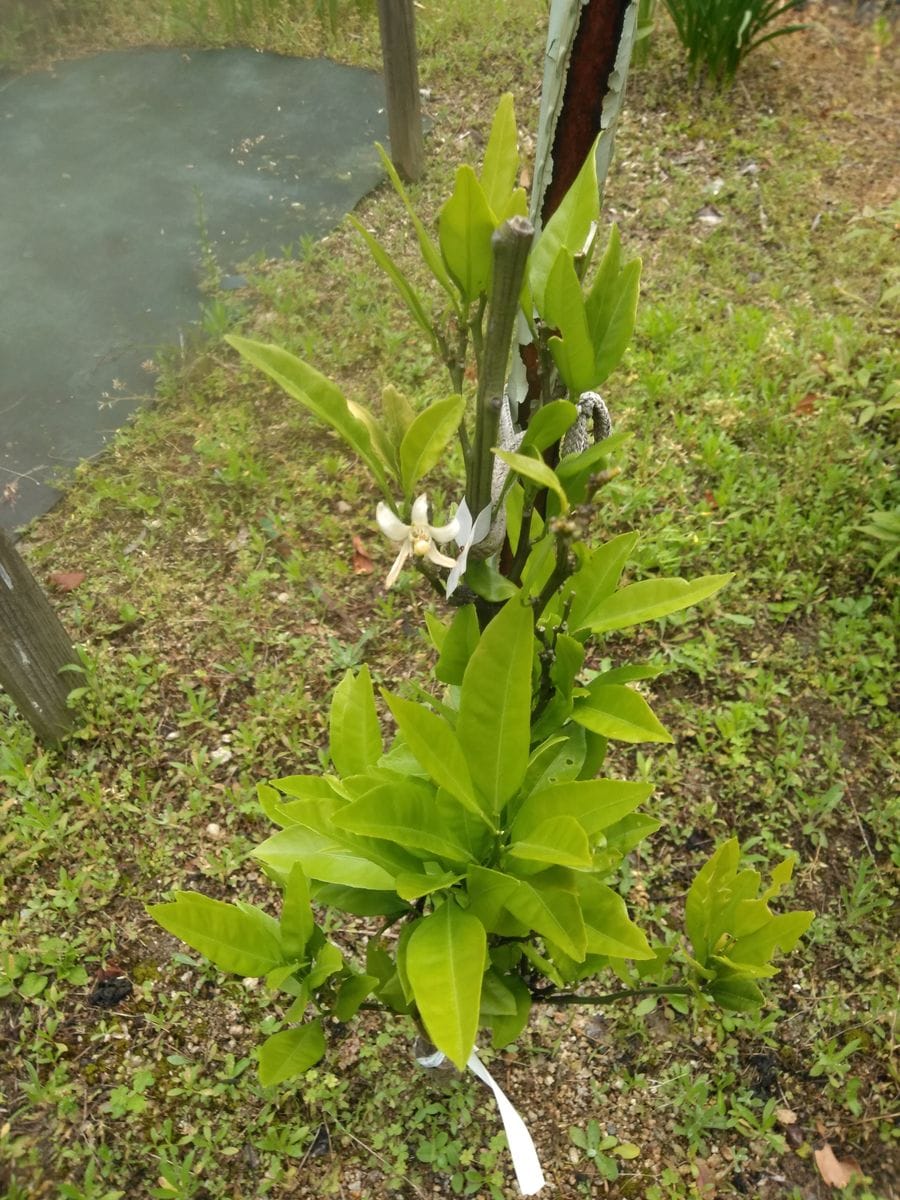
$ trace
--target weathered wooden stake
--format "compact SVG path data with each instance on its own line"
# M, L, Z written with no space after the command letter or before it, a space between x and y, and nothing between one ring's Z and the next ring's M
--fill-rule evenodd
M74 715L67 706L66 697L76 682L70 672L59 673L63 667L78 661L70 641L52 606L4 531L0 528L0 685L8 694L42 741L50 744L58 742L71 727Z
M378 0L379 25L385 78L391 155L393 163L401 177L408 181L415 181L421 176L424 165L424 146L421 115L413 0Z

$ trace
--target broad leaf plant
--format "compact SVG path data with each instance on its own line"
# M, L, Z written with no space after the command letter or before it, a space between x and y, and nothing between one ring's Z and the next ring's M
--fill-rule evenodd
M676 613L719 592L728 575L620 582L638 537L629 531L595 546L584 534L618 442L597 389L620 363L634 328L641 263L626 258L615 226L599 252L599 185L593 152L559 208L536 237L522 187L512 97L499 104L480 173L461 165L433 237L413 208L386 155L383 163L408 213L439 300L431 302L359 222L353 222L450 375L448 395L420 410L394 387L386 388L377 412L349 398L314 368L283 349L231 335L230 344L335 431L367 467L381 496L376 521L398 552L386 584L410 567L424 575L446 606L426 619L436 658L431 679L410 694L375 689L368 667L346 673L331 698L329 771L275 779L259 785L259 801L277 830L253 852L283 893L280 919L246 903L228 904L188 890L149 910L160 924L228 973L260 978L281 998L282 1028L265 1039L258 1054L261 1080L274 1085L302 1073L326 1054L325 1018L348 1022L362 1006L408 1015L446 1057L462 1069L482 1033L500 1048L522 1035L534 1005L597 998L587 982L612 975L617 988L604 999L676 992L738 1011L760 1005L775 953L792 949L813 918L811 912L772 913L770 903L791 877L792 858L775 867L767 887L756 870L741 869L738 842L726 841L700 871L686 896L685 937L661 945L634 922L619 887L622 861L660 825L644 811L652 786L603 775L608 742L666 743L672 740L636 685L660 672L644 662L597 669L604 635ZM467 477L457 510L434 521L424 480L447 456L452 439L460 442ZM357 959L342 953L319 921L335 924L343 913L371 918L371 932Z

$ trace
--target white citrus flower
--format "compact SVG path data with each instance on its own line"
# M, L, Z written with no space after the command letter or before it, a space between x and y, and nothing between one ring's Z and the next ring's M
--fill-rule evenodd
M453 568L455 560L441 553L436 547L455 539L459 531L459 522L455 518L445 526L433 527L428 522L428 503L426 494L422 494L413 502L410 525L403 523L384 501L379 503L376 510L376 518L381 531L392 541L400 544L399 552L385 581L385 588L390 588L396 580L407 559L411 556L424 558L437 565Z

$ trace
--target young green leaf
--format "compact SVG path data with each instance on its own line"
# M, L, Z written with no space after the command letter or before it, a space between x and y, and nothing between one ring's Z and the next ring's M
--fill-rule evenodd
M646 783L606 779L596 780L572 780L555 783L531 794L521 805L511 826L511 836L515 839L526 838L546 821L555 815L563 815L576 819L590 839L595 840L600 833L614 825L647 800L652 792L652 785Z
M363 856L359 851L328 836L298 824L278 832L253 850L253 855L281 875L287 875L296 863L300 862L307 878L348 887L379 891L392 890L394 885L394 875L376 861ZM410 860L408 869L414 868L416 860Z
M466 825L463 819L464 810L458 802L445 793L435 794L433 788L416 780L408 780L404 783L382 785L340 811L334 818L334 824L340 829L365 836L393 842L416 855L425 854L453 864L465 864L473 859L466 846Z
M512 994L515 1000L516 1012L510 1016L498 1015L491 1017L492 1044L495 1049L499 1049L516 1041L528 1024L532 1003L532 996L527 986L518 974L509 974L502 977L502 981Z
M416 485L440 460L448 443L456 432L465 411L465 398L455 395L443 400L435 402L417 416L404 435L399 452L402 488L408 502L411 498Z
M505 93L500 99L495 114L483 162L481 184L488 204L498 223L505 218L500 216L508 208L516 183L519 165L518 145L512 93Z
M484 815L483 809L477 798L464 752L453 730L442 717L419 704L385 693L385 698L396 720L399 731L421 765L434 781L453 795L469 810L480 817Z
M508 852L511 857L542 864L556 865L578 869L588 869L591 865L591 853L587 835L581 824L570 815L554 815L535 825L510 845Z
M577 897L569 890L554 886L544 879L554 872L547 872L531 881L519 880L519 888L510 894L505 903L510 912L529 927L547 939L577 961L583 961L586 952L587 937L583 916Z
M370 766L374 766L383 753L382 736L374 699L374 694L368 666L364 663L356 676L348 669L333 695L330 712L330 753L335 766L342 776L364 773Z
M518 474L540 488L545 488L555 493L559 500L561 513L568 512L568 498L554 471L541 459L495 448L493 453Z
M438 222L440 249L448 272L458 287L463 303L468 305L488 290L492 268L492 248L491 241L494 231L494 218L478 179L470 166L464 165L458 168L454 191L440 210Z
M466 667L480 639L480 631L475 606L470 604L459 609L453 619L440 648L440 656L435 667L435 675L441 682L457 686L462 683Z
M380 457L375 453L368 425L354 415L346 399L335 384L292 354L279 347L267 345L234 335L226 335L225 340L246 360L266 373L286 391L327 424L331 426L359 456L370 470L377 483L387 491L388 483Z
M409 940L406 958L406 969L420 1015L432 1041L461 1071L464 1067L474 1047L478 1024L482 981L487 955L487 941L484 928L478 919L448 900L434 913L426 917L418 924Z
M562 379L571 393L577 395L596 385L595 350L590 337L580 282L575 269L572 254L562 247L547 279L543 309L539 311L548 327L559 331L560 337L552 337L548 344Z
M603 382L619 364L630 342L634 330L640 286L641 261L636 258L623 269L616 285L615 303L603 333L591 329L590 334L594 346L595 360L594 387Z
M532 660L534 636L531 610L512 598L488 625L470 659L462 683L459 718L456 732L477 788L487 801L492 812L497 813L519 787L525 774L529 754Z
M428 337L432 345L436 344L435 332L423 303L417 292L390 255L371 233L351 214L348 219L366 243L373 258L394 284L413 318Z
M260 910L248 906L242 908L192 892L178 892L174 901L148 906L148 912L162 927L205 956L220 970L247 977L261 977L287 960L280 940L277 922Z
M629 585L603 600L583 620L583 626L596 633L626 628L685 609L716 593L730 581L732 574L704 576L692 581L676 578L649 579Z
M443 263L439 250L427 233L410 200L389 156L380 143L375 143L378 154L395 190L403 203L414 227L424 261L441 287L447 292L454 304L458 309L458 295Z
M288 876L285 888L280 925L280 935L285 958L298 959L302 957L315 927L306 878L300 864L295 864Z
M624 899L616 892L587 875L579 879L579 894L587 930L587 952L615 958L623 958L635 960L651 960L655 957L642 930L629 918Z
M327 1050L320 1020L314 1020L308 1024L279 1032L269 1036L259 1049L259 1077L263 1086L273 1086L301 1074L321 1060Z
M578 414L576 406L567 400L559 400L543 405L530 419L519 450L525 452L529 447L541 453L561 438L574 422Z
M592 224L599 219L599 191L596 167L596 142L588 155L575 181L543 230L529 260L528 280L538 312L543 312L544 297L548 279L561 247L566 247L574 256L582 250Z
M572 597L568 625L573 632L579 631L599 604L614 593L621 574L638 540L638 533L630 532L618 536L594 550L579 570L570 578L563 592L564 598Z
M672 743L673 739L657 719L647 703L638 692L621 685L591 684L589 699L576 704L571 718L586 728L607 738L631 743L652 742Z

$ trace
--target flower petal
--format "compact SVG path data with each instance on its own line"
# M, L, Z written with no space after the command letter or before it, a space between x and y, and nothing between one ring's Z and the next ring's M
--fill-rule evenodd
M457 540L460 532L460 525L458 519L454 518L447 524L441 527L430 527L431 538L440 545L452 540Z
M396 581L410 552L410 545L408 539L402 546L389 572L384 585L385 589L391 588Z
M399 542L409 537L410 527L404 524L385 502L379 502L376 509L376 520L382 532L392 541Z
M427 552L425 557L430 561L438 565L453 568L456 564L456 560L449 557L439 552L433 544Z
M428 505L427 494L424 493L417 497L412 506L411 517L411 524L416 525L428 525Z

